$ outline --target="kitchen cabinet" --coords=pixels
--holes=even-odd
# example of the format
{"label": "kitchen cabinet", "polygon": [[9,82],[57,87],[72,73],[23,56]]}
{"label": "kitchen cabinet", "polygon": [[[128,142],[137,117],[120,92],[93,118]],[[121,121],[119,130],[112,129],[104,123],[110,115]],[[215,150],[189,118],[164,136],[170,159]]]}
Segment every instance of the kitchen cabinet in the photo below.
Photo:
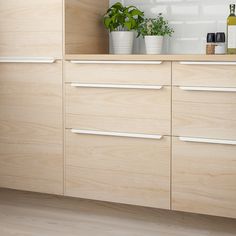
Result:
{"label": "kitchen cabinet", "polygon": [[91,62],[73,61],[65,63],[65,101],[66,129],[65,146],[66,164],[65,195],[100,200],[170,209],[170,143],[171,125],[170,121],[171,115],[171,62],[152,62],[140,62],[130,61],[130,63],[112,62],[95,63]]}
{"label": "kitchen cabinet", "polygon": [[216,62],[192,61],[190,62],[177,62],[173,63],[173,82],[172,105],[172,124],[173,130],[172,153],[172,204],[173,210],[185,211],[189,212],[236,218],[235,212],[236,208],[235,202],[236,196],[236,103],[235,62]]}
{"label": "kitchen cabinet", "polygon": [[0,124],[1,128],[0,137],[0,186],[3,187],[23,190],[57,194],[63,194],[63,138],[62,107],[62,66],[63,44],[63,0],[51,0],[33,1],[12,0],[6,1],[0,0],[0,84]]}
{"label": "kitchen cabinet", "polygon": [[236,136],[236,56],[221,55],[104,55],[108,50],[108,36],[103,27],[101,18],[109,4],[107,0],[95,2],[91,0],[51,0],[33,1],[0,0],[0,150],[0,187],[70,196],[167,209],[235,218],[236,178],[236,152],[235,148]]}
{"label": "kitchen cabinet", "polygon": [[59,194],[63,194],[63,148],[62,137],[63,133],[62,124],[62,65],[61,61],[49,62],[44,61],[31,63],[16,63],[12,62],[4,63],[0,63],[0,140],[0,187],[47,193]]}

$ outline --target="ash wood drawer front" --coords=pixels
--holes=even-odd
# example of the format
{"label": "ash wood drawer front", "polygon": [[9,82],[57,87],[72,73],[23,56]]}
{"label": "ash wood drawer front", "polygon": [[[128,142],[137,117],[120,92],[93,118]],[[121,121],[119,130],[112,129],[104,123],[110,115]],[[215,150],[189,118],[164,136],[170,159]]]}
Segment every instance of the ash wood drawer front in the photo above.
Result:
{"label": "ash wood drawer front", "polygon": [[63,0],[46,0],[36,1],[10,0],[6,1],[2,0],[0,3],[0,56],[54,56],[58,58],[62,57],[62,26]]}
{"label": "ash wood drawer front", "polygon": [[103,83],[126,84],[132,84],[155,85],[171,85],[171,62],[151,61],[65,61],[65,80],[68,82],[93,83]]}
{"label": "ash wood drawer front", "polygon": [[76,197],[100,200],[130,204],[170,209],[170,138],[157,135],[132,134],[126,133],[103,132],[79,130],[68,130],[66,132],[66,195]]}
{"label": "ash wood drawer front", "polygon": [[0,187],[39,192],[58,194],[62,194],[63,190],[63,169],[62,116],[62,65],[61,61],[55,61],[53,64],[51,59],[43,60],[34,58],[34,63],[32,59],[25,59],[20,63],[16,63],[17,60],[6,63],[0,63],[0,141]]}
{"label": "ash wood drawer front", "polygon": [[236,87],[236,62],[173,62],[173,85],[188,86],[194,86],[227,87]]}
{"label": "ash wood drawer front", "polygon": [[120,85],[108,84],[104,85],[94,84],[79,84],[74,83],[66,85],[66,128],[76,128],[91,130],[100,130],[122,132],[154,134],[160,133],[164,135],[170,135],[171,97],[171,88],[163,86],[146,86]]}
{"label": "ash wood drawer front", "polygon": [[236,139],[236,88],[211,87],[185,87],[182,86],[178,87],[173,87],[173,134],[177,136],[186,136],[203,137],[225,139]]}
{"label": "ash wood drawer front", "polygon": [[173,162],[172,169],[173,173],[172,178],[172,203],[173,209],[183,211],[227,217],[236,218],[236,140],[217,140],[182,137],[180,138],[173,138]]}

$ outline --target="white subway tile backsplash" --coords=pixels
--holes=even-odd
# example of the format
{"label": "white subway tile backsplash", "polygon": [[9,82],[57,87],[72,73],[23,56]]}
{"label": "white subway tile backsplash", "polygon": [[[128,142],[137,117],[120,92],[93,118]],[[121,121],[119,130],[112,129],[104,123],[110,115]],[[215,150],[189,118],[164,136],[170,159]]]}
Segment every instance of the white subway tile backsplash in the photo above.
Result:
{"label": "white subway tile backsplash", "polygon": [[[170,25],[174,28],[175,32],[171,38],[165,37],[164,53],[177,54],[200,54],[205,53],[206,36],[208,32],[226,32],[226,20],[229,13],[229,4],[236,3],[235,0],[123,0],[122,3],[126,5],[134,5],[144,11],[147,17],[155,17],[158,13],[162,13],[169,21]],[[144,39],[136,39],[135,46],[135,53],[145,53]],[[118,0],[110,0],[110,4],[114,4]]]}
{"label": "white subway tile backsplash", "polygon": [[198,16],[199,14],[199,6],[197,5],[190,5],[186,6],[182,5],[174,5],[170,6],[171,9],[170,14],[174,17],[176,15],[181,16],[181,18],[187,16]]}

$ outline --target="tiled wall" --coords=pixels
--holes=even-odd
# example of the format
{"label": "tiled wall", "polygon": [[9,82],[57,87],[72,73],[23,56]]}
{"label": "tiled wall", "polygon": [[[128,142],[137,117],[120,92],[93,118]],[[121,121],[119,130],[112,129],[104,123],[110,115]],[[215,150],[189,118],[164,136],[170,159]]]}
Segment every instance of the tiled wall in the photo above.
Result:
{"label": "tiled wall", "polygon": [[[177,54],[198,54],[205,53],[206,34],[209,32],[226,32],[226,20],[229,13],[229,3],[236,3],[236,0],[123,0],[122,2],[126,5],[134,5],[144,11],[147,17],[155,17],[158,13],[162,12],[169,21],[170,25],[174,28],[175,32],[171,39],[166,38],[165,40],[164,53]],[[138,39],[135,43],[135,53],[144,53],[145,49],[143,39]],[[111,5],[118,0],[110,0]]]}

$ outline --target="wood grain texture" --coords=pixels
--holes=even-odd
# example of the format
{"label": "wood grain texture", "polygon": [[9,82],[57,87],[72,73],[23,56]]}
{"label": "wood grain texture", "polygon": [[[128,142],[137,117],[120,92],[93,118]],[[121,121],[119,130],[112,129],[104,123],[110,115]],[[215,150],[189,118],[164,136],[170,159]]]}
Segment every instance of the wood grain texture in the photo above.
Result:
{"label": "wood grain texture", "polygon": [[108,53],[109,45],[108,33],[106,31],[102,21],[104,15],[109,6],[109,0],[101,0],[97,1],[89,0],[65,0],[65,53],[77,53],[81,54],[83,53],[87,54],[96,53]]}
{"label": "wood grain texture", "polygon": [[57,58],[62,58],[62,30],[63,25],[62,20],[63,4],[63,0],[44,0],[40,1],[34,0],[7,0],[9,1],[0,0],[0,56],[53,56]]}
{"label": "wood grain texture", "polygon": [[110,65],[102,64],[104,65],[86,64],[73,64],[69,62],[65,62],[65,81],[70,82],[91,83],[101,83],[124,84],[132,84],[155,85],[171,85],[171,63],[167,62],[160,65]]}
{"label": "wood grain texture", "polygon": [[66,86],[66,128],[75,128],[93,130],[124,132],[141,133],[151,134],[170,135],[171,89],[170,87],[165,87],[160,90],[124,89],[78,88],[71,87],[69,83]]}
{"label": "wood grain texture", "polygon": [[231,139],[236,140],[236,92],[214,92],[200,91],[202,92],[194,91],[184,91],[177,87],[173,87],[173,134],[179,136],[205,137],[206,138]]}
{"label": "wood grain texture", "polygon": [[181,65],[177,62],[173,62],[173,85],[194,86],[198,86],[221,87],[236,87],[236,66],[234,65]]}
{"label": "wood grain texture", "polygon": [[0,57],[13,57],[17,56],[20,57],[24,56],[29,57],[54,57],[59,59],[62,58],[62,34],[59,32],[50,32],[52,33],[44,32],[23,32],[25,33],[17,32],[0,32],[1,37],[0,38]]}
{"label": "wood grain texture", "polygon": [[161,140],[152,140],[132,138],[115,137],[111,137],[92,135],[83,135],[73,134],[67,129],[66,136],[66,195],[70,196],[124,203],[146,206],[150,206],[167,209],[170,209],[170,137],[165,137]]}
{"label": "wood grain texture", "polygon": [[190,143],[179,141],[178,138],[173,138],[173,161],[172,166],[173,170],[172,177],[172,195],[173,199],[172,204],[174,210],[186,211],[189,212],[213,215],[236,218],[236,154],[236,147],[229,145],[206,144],[196,143]]}
{"label": "wood grain texture", "polygon": [[62,63],[59,61],[53,64],[27,64],[1,63],[0,68],[0,131],[0,186],[10,188],[50,193],[62,194],[63,162],[62,151],[63,149],[62,144]]}
{"label": "wood grain texture", "polygon": [[115,236],[119,235],[126,236],[155,236],[159,235],[164,236],[235,236],[236,232],[236,220],[217,217],[212,217],[194,214],[189,214],[178,212],[173,212],[148,208],[86,200],[60,197],[54,196],[0,189],[0,234],[4,236],[29,236],[40,236],[44,235],[51,236]]}
{"label": "wood grain texture", "polygon": [[199,55],[201,54],[193,55],[185,54],[177,55],[173,54],[169,55],[150,55],[142,54],[124,55],[104,54],[79,54],[73,53],[71,54],[66,54],[65,56],[65,60],[114,60],[120,60],[118,61],[127,60],[138,61],[142,60],[147,61],[195,61],[236,61],[236,56],[234,55],[204,55],[206,54]]}

